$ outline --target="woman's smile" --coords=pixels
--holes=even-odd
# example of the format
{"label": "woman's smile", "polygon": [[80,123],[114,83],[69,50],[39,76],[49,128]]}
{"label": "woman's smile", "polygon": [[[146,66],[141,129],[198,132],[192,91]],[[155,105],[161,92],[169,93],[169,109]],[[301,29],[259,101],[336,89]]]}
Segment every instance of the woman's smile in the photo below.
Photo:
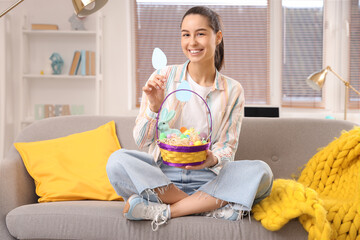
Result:
{"label": "woman's smile", "polygon": [[200,54],[203,50],[204,49],[190,49],[187,51],[189,51],[191,55],[196,56]]}

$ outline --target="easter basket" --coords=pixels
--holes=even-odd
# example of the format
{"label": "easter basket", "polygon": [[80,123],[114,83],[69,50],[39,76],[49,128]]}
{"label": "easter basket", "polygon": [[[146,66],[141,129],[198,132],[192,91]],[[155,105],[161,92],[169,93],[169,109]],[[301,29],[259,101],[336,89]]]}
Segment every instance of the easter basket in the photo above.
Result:
{"label": "easter basket", "polygon": [[[160,107],[158,115],[156,121],[156,128],[157,126],[156,135],[157,143],[160,149],[161,154],[164,164],[171,166],[180,167],[189,165],[193,166],[202,164],[205,160],[207,155],[206,151],[210,148],[211,143],[212,123],[212,119],[210,109],[205,101],[200,95],[193,91],[189,89],[177,89],[166,96]],[[180,91],[188,91],[194,94],[200,98],[204,102],[208,112],[210,119],[209,130],[207,140],[198,145],[190,145],[182,146],[174,145],[162,142],[159,139],[159,117],[163,106],[168,97],[173,94]]]}

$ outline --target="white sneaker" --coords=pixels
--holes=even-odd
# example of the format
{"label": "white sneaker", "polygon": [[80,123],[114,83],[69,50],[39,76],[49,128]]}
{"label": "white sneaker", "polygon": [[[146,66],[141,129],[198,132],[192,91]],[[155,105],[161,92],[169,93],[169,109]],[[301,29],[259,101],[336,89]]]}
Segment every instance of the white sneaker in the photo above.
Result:
{"label": "white sneaker", "polygon": [[130,197],[127,201],[124,208],[123,212],[125,217],[130,220],[152,220],[152,230],[155,231],[157,230],[159,226],[165,224],[170,217],[170,210],[169,205],[151,202],[144,199],[140,196],[135,194]]}
{"label": "white sneaker", "polygon": [[237,221],[243,218],[246,214],[245,212],[241,210],[236,210],[229,204],[226,205],[210,212],[207,212],[202,214],[203,216],[212,217],[218,219],[224,219],[233,221]]}

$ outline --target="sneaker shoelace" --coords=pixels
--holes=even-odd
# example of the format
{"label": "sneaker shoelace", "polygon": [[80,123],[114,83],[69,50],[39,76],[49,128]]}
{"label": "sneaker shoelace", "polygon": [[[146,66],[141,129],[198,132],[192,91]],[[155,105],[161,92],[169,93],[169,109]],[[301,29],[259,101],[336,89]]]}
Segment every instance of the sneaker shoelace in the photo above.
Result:
{"label": "sneaker shoelace", "polygon": [[227,205],[223,207],[218,209],[211,212],[209,212],[205,213],[205,216],[210,217],[212,217],[218,219],[222,219],[228,216],[225,215],[227,211],[232,211],[237,212],[238,215],[236,220],[238,220],[242,218],[243,216],[243,211],[234,209],[229,205]]}
{"label": "sneaker shoelace", "polygon": [[157,231],[159,226],[164,224],[167,222],[168,218],[168,217],[164,215],[164,211],[166,211],[166,207],[162,205],[148,205],[146,208],[142,217],[144,219],[151,219],[153,220],[151,224],[152,228],[153,231]]}
{"label": "sneaker shoelace", "polygon": [[142,218],[145,219],[154,219],[158,213],[162,213],[165,209],[166,208],[162,205],[155,204],[153,205],[147,205],[143,214]]}
{"label": "sneaker shoelace", "polygon": [[221,218],[225,216],[224,210],[226,209],[226,210],[230,207],[226,205],[226,206],[223,207],[209,212],[204,213],[204,216],[216,218]]}
{"label": "sneaker shoelace", "polygon": [[232,208],[228,205],[225,206],[225,207],[218,209],[215,211],[214,212],[214,217],[217,218],[224,218],[225,216],[225,212],[230,210],[231,212]]}
{"label": "sneaker shoelace", "polygon": [[166,217],[161,213],[161,212],[157,214],[153,220],[151,224],[152,229],[153,231],[157,231],[160,225],[162,225],[166,223],[168,218]]}

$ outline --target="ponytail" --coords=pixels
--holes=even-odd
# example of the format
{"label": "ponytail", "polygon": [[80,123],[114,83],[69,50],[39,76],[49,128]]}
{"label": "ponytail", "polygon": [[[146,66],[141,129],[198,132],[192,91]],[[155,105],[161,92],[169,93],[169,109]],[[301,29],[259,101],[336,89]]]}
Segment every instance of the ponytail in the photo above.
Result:
{"label": "ponytail", "polygon": [[215,52],[215,66],[218,71],[220,71],[224,63],[224,41],[222,40],[217,46]]}

